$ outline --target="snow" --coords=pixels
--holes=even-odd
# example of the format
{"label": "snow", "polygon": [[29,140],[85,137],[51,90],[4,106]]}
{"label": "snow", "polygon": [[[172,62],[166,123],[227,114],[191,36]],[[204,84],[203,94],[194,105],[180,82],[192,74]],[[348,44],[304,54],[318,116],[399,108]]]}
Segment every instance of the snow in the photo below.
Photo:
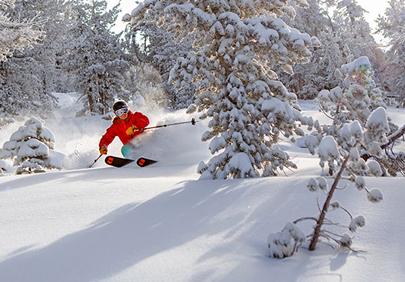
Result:
{"label": "snow", "polygon": [[269,255],[275,258],[284,258],[292,255],[296,252],[298,247],[303,243],[305,239],[305,235],[296,225],[288,222],[281,232],[269,235],[268,239]]}
{"label": "snow", "polygon": [[380,190],[376,189],[374,189],[369,192],[368,193],[368,197],[369,201],[376,203],[382,201],[383,199],[383,195]]}
{"label": "snow", "polygon": [[321,160],[326,161],[330,159],[337,159],[339,156],[339,154],[336,141],[332,136],[325,136],[321,141],[318,148],[318,153],[321,159]]}
{"label": "snow", "polygon": [[356,232],[357,228],[360,227],[364,227],[365,225],[365,218],[362,216],[358,216],[354,218],[353,218],[349,226],[349,230],[352,232]]}
{"label": "snow", "polygon": [[341,69],[342,69],[344,73],[351,73],[359,69],[364,68],[369,69],[371,68],[371,64],[369,58],[366,56],[362,56],[358,58],[350,63],[342,65]]}
{"label": "snow", "polygon": [[13,172],[13,169],[12,162],[8,160],[0,160],[0,175],[1,177],[2,173],[11,172]]}
{"label": "snow", "polygon": [[233,156],[229,162],[229,167],[231,171],[240,171],[240,174],[242,178],[244,177],[248,177],[252,172],[254,170],[252,166],[251,165],[248,155],[245,153],[238,153]]}
{"label": "snow", "polygon": [[368,159],[366,163],[369,169],[369,171],[372,175],[377,176],[381,176],[383,174],[380,166],[378,162],[372,159]]}
{"label": "snow", "polygon": [[383,107],[379,107],[373,111],[370,115],[367,120],[366,127],[369,128],[381,128],[387,131],[389,131],[389,129],[387,117],[385,109]]}
{"label": "snow", "polygon": [[[93,169],[75,169],[23,176],[0,176],[0,281],[14,282],[35,281],[129,281],[267,281],[271,279],[275,281],[405,281],[403,233],[405,234],[403,177],[356,177],[356,185],[367,183],[368,198],[373,201],[384,200],[371,208],[366,197],[358,197],[358,190],[349,188],[336,192],[336,200],[356,216],[352,223],[360,228],[353,239],[351,234],[343,238],[346,244],[366,252],[355,253],[334,250],[322,244],[313,253],[301,248],[295,256],[281,260],[269,258],[268,236],[284,228],[290,237],[299,241],[301,229],[307,234],[312,224],[285,224],[303,216],[315,216],[318,212],[317,199],[322,202],[323,193],[311,193],[305,188],[310,178],[314,178],[319,186],[332,183],[331,177],[319,178],[320,170],[316,158],[303,149],[286,143],[280,145],[287,149],[298,166],[297,172],[288,172],[288,176],[231,180],[198,180],[197,165],[209,159],[209,144],[200,142],[201,133],[206,130],[206,124],[200,121],[196,126],[186,125],[164,128],[146,133],[137,143],[137,154],[158,159],[158,163],[142,169],[132,166],[119,169],[108,167],[100,160]],[[67,114],[71,110],[68,106],[44,123],[56,136],[55,149],[70,157],[72,169],[78,164],[89,163],[97,157],[98,138],[110,122],[96,117],[76,118]],[[191,119],[182,110],[171,113],[141,108],[142,112],[150,114],[152,125]],[[0,138],[4,143],[23,121],[4,127]],[[310,102],[301,103],[305,115],[321,116]],[[320,142],[324,154],[335,154],[332,140]],[[390,109],[395,121],[405,121],[404,111]],[[336,211],[333,215],[340,222],[347,222],[347,214]],[[111,147],[111,153],[118,155],[120,144],[116,140]],[[240,155],[234,161],[243,162],[244,156]],[[360,214],[367,220],[367,226],[363,225]]]}
{"label": "snow", "polygon": [[23,143],[20,148],[18,152],[18,157],[21,158],[32,157],[30,156],[37,157],[47,157],[49,153],[49,149],[45,144],[40,141],[36,139],[29,139],[29,140]]}
{"label": "snow", "polygon": [[307,186],[308,190],[312,192],[313,192],[317,191],[319,187],[319,183],[318,182],[315,178],[311,178],[308,183]]}

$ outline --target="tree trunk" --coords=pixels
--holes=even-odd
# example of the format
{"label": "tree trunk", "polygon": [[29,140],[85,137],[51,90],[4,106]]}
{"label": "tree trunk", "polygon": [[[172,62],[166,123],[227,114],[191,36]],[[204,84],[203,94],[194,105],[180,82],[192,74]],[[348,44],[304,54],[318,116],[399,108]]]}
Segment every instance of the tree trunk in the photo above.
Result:
{"label": "tree trunk", "polygon": [[341,178],[342,174],[346,167],[347,163],[349,159],[349,154],[344,160],[338,173],[336,176],[331,188],[329,191],[327,198],[324,204],[316,225],[313,236],[310,243],[309,250],[313,251],[315,249],[320,236],[321,228],[324,222],[330,203],[331,200],[339,182]]}

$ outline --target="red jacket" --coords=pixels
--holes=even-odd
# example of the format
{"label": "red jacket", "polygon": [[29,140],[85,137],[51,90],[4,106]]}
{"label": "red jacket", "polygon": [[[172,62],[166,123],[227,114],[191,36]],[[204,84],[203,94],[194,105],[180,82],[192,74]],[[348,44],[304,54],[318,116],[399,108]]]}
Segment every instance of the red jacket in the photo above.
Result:
{"label": "red jacket", "polygon": [[131,135],[127,135],[126,132],[129,127],[134,126],[138,128],[145,128],[149,124],[149,120],[146,116],[139,112],[132,113],[134,112],[129,111],[128,116],[125,120],[115,117],[111,126],[107,129],[105,134],[102,137],[99,143],[99,147],[106,146],[110,145],[117,135],[121,141],[124,145],[131,141],[131,140],[142,132],[136,131]]}

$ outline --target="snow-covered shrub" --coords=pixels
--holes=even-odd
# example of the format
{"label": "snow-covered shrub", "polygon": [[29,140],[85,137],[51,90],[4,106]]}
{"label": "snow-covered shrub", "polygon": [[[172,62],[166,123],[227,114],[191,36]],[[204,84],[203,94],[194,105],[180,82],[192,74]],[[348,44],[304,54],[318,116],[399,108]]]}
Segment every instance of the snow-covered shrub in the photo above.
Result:
{"label": "snow-covered shrub", "polygon": [[272,234],[268,235],[268,243],[269,253],[271,257],[278,258],[283,258],[287,257],[292,256],[305,241],[305,234],[298,228],[296,224],[291,223],[287,223],[285,227],[279,232]]}
{"label": "snow-covered shrub", "polygon": [[281,69],[290,75],[295,64],[308,62],[311,55],[309,48],[316,40],[309,35],[287,25],[281,18],[286,13],[293,14],[293,9],[284,1],[181,1],[177,0],[169,1],[158,0],[142,2],[132,13],[131,23],[135,27],[158,22],[160,27],[176,34],[179,41],[193,34],[192,41],[193,50],[181,59],[170,72],[170,81],[191,79],[195,86],[195,102],[188,109],[189,113],[197,111],[202,113],[201,119],[209,118],[209,130],[203,134],[202,141],[211,141],[210,148],[213,156],[203,168],[201,178],[217,178],[219,179],[277,175],[280,170],[296,166],[289,158],[288,154],[276,146],[281,135],[290,137],[299,131],[297,121],[305,122],[299,111],[296,95],[290,92],[280,81],[275,69]]}
{"label": "snow-covered shrub", "polygon": [[35,118],[31,118],[25,122],[24,126],[20,127],[16,132],[11,135],[10,140],[4,143],[3,147],[0,151],[0,159],[10,159],[14,162],[14,166],[17,166],[16,173],[19,174],[43,172],[47,169],[62,169],[61,161],[57,161],[63,158],[61,154],[53,151],[55,139],[53,134],[50,130],[43,126],[42,122]]}
{"label": "snow-covered shrub", "polygon": [[[312,192],[320,191],[327,196],[317,218],[313,217],[305,217],[294,221],[294,224],[307,219],[314,220],[316,223],[313,233],[310,233],[309,250],[315,250],[317,244],[320,238],[326,239],[326,242],[333,243],[339,247],[343,247],[351,249],[352,241],[352,237],[347,234],[340,234],[339,226],[343,227],[352,233],[356,232],[359,227],[364,227],[365,223],[365,218],[360,215],[355,217],[339,202],[332,202],[334,194],[337,190],[343,188],[339,186],[341,181],[346,180],[353,183],[358,190],[366,193],[368,200],[373,203],[379,203],[383,198],[382,193],[377,189],[369,189],[362,175],[367,175],[380,176],[382,173],[380,165],[377,161],[373,160],[366,161],[359,157],[358,150],[369,150],[376,145],[379,146],[386,141],[386,137],[389,130],[387,118],[384,108],[380,107],[373,111],[365,123],[364,129],[359,121],[355,120],[350,123],[344,123],[339,133],[341,143],[337,142],[333,136],[326,136],[322,139],[318,148],[318,152],[321,167],[326,162],[333,167],[337,166],[338,170],[330,187],[325,178],[321,177],[310,179],[307,185],[308,190]],[[275,248],[274,244],[270,247],[272,256],[278,258],[291,255],[296,251],[291,249],[292,239],[285,235],[278,235],[278,242],[283,241],[285,249]],[[349,220],[347,224],[342,224],[332,221],[330,213],[336,212],[338,210],[342,211],[347,214]],[[281,234],[287,233],[284,228]],[[384,155],[381,150],[380,155]]]}

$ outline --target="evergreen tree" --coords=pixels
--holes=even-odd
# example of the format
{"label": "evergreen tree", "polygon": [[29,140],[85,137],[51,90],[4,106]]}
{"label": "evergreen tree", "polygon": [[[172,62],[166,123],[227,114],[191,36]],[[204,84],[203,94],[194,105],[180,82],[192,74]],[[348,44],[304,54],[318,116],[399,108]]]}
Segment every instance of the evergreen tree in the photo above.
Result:
{"label": "evergreen tree", "polygon": [[36,77],[31,78],[31,74],[35,73],[31,59],[22,55],[26,51],[25,47],[31,47],[41,39],[44,35],[40,28],[33,19],[33,17],[21,18],[18,21],[14,20],[17,16],[15,10],[14,1],[8,1],[0,1],[0,21],[2,26],[0,44],[0,82],[2,86],[0,89],[0,113],[2,121],[5,116],[10,116],[21,115],[31,111],[37,111],[41,103],[49,101],[49,97],[44,97],[41,93],[37,91]]}
{"label": "evergreen tree", "polygon": [[[345,78],[339,86],[329,90],[322,90],[319,94],[320,110],[332,120],[332,124],[320,126],[316,126],[318,131],[304,137],[306,148],[307,146],[314,155],[314,149],[322,138],[327,135],[333,136],[340,145],[347,141],[339,137],[340,131],[344,130],[344,125],[349,122],[357,120],[364,128],[371,112],[379,107],[385,108],[385,104],[383,101],[383,93],[373,80],[373,71],[369,59],[363,56],[348,64],[343,65],[341,69],[345,76]],[[388,119],[390,137],[388,142],[381,145],[374,144],[367,149],[365,145],[360,152],[362,159],[367,160],[371,158],[379,163],[383,169],[384,176],[388,174],[395,175],[399,172],[403,172],[405,167],[404,154],[395,154],[391,148],[391,153],[386,153],[384,157],[380,157],[380,151],[393,145],[405,132],[404,127],[400,129]],[[335,172],[334,162],[328,163],[330,176]]]}
{"label": "evergreen tree", "polygon": [[[317,37],[321,43],[321,47],[313,49],[313,55],[309,64],[297,65],[294,68],[294,75],[290,76],[281,76],[289,89],[297,93],[299,98],[314,98],[321,89],[331,89],[339,85],[339,79],[334,71],[342,65],[350,62],[354,59],[363,56],[369,57],[376,70],[373,74],[373,79],[378,82],[380,79],[380,74],[383,64],[382,59],[384,56],[382,52],[378,47],[371,33],[371,29],[364,17],[365,10],[354,0],[307,0],[307,6],[303,7],[298,0],[294,5],[298,15],[289,23],[293,26],[297,28]],[[333,14],[329,13],[334,10]]]}
{"label": "evergreen tree", "polygon": [[63,82],[65,74],[60,69],[61,57],[67,45],[65,32],[68,27],[69,3],[65,0],[17,0],[15,6],[14,13],[20,17],[25,19],[34,17],[42,23],[41,30],[44,32],[45,36],[38,45],[23,54],[25,57],[31,57],[31,64],[35,64],[35,75],[41,83],[43,91],[49,95],[53,91],[62,89],[66,90],[65,86],[60,84]]}
{"label": "evergreen tree", "polygon": [[107,10],[107,1],[103,0],[94,0],[90,1],[74,0],[72,3],[72,25],[68,31],[71,43],[63,60],[64,68],[69,72],[76,76],[79,91],[83,93],[82,99],[84,103],[84,109],[81,113],[95,113],[104,114],[108,112],[115,98],[126,92],[123,86],[125,83],[125,74],[129,67],[128,63],[123,52],[119,39],[120,34],[115,34],[111,31],[111,27],[115,24],[119,11],[119,4],[114,7],[110,10]]}
{"label": "evergreen tree", "polygon": [[36,114],[43,116],[54,108],[56,104],[56,99],[48,91],[44,91],[43,82],[37,72],[38,63],[31,57],[27,57],[24,55],[17,55],[4,62],[0,63],[0,82],[3,86],[0,90],[0,112],[10,116],[23,116],[31,114]]}
{"label": "evergreen tree", "polygon": [[193,52],[188,53],[176,70],[172,70],[171,79],[185,76],[184,68],[191,75],[196,87],[196,102],[188,108],[190,113],[196,111],[202,112],[201,119],[210,118],[209,129],[202,137],[203,141],[211,140],[210,147],[211,153],[216,155],[206,164],[201,164],[199,168],[203,178],[236,178],[277,175],[278,170],[295,166],[289,159],[288,154],[275,145],[279,140],[280,135],[291,136],[297,129],[296,120],[304,120],[298,110],[295,94],[289,92],[279,80],[273,69],[279,65],[285,71],[291,73],[294,64],[307,62],[311,54],[308,48],[312,43],[310,36],[288,26],[280,17],[293,9],[280,1],[147,1],[134,10],[132,22],[136,25],[154,22],[181,38],[193,33]]}
{"label": "evergreen tree", "polygon": [[15,50],[20,50],[26,47],[32,46],[43,35],[41,31],[38,30],[37,27],[32,19],[28,21],[22,22],[17,21],[9,17],[8,12],[14,8],[14,4],[15,0],[0,0],[0,23],[2,27],[0,41],[0,61],[4,61],[7,57],[12,55]]}
{"label": "evergreen tree", "polygon": [[370,59],[372,63],[375,63],[376,50],[378,47],[372,35],[370,26],[365,19],[365,15],[366,11],[358,4],[356,0],[338,0],[334,14],[334,21],[340,30],[339,32],[343,39],[348,45],[352,56],[348,58],[348,62],[362,56],[366,56]]}
{"label": "evergreen tree", "polygon": [[282,75],[283,80],[289,89],[296,93],[300,99],[311,99],[315,98],[321,89],[330,89],[338,86],[338,81],[334,75],[334,71],[347,61],[345,57],[348,55],[348,46],[342,41],[337,27],[328,13],[324,1],[316,0],[308,0],[305,6],[300,3],[293,4],[297,14],[293,19],[287,19],[288,23],[300,30],[302,30],[318,38],[319,42],[312,50],[312,56],[310,62],[294,66],[294,75]]}
{"label": "evergreen tree", "polygon": [[[311,143],[310,140],[314,140],[309,148],[317,145],[316,140],[320,141],[325,135],[332,135],[340,144],[346,140],[339,139],[339,133],[346,123],[356,120],[364,127],[367,120],[372,111],[379,107],[385,107],[382,92],[376,85],[373,79],[373,70],[368,57],[363,56],[348,64],[342,65],[341,70],[345,78],[338,86],[330,90],[323,90],[319,93],[318,98],[320,106],[320,110],[328,117],[332,120],[332,124],[316,128],[319,132],[311,134],[307,143]],[[334,162],[329,162],[329,174],[333,174],[335,170]],[[364,147],[360,154],[364,154],[367,152]],[[317,135],[317,138],[314,139],[313,135]],[[336,73],[340,73],[339,69]]]}
{"label": "evergreen tree", "polygon": [[387,87],[392,95],[399,97],[401,106],[405,108],[405,79],[404,75],[405,71],[405,0],[391,0],[388,7],[385,12],[384,16],[380,16],[378,19],[379,32],[382,33],[385,38],[389,40],[389,48],[387,52],[388,61],[388,65],[385,70],[384,77]]}
{"label": "evergreen tree", "polygon": [[380,106],[384,106],[382,91],[377,86],[373,79],[373,70],[368,57],[363,56],[348,64],[343,65],[341,69],[346,78],[342,81],[341,85],[331,90],[324,90],[319,93],[320,109],[333,119],[333,124],[339,128],[341,124],[358,119],[363,126],[372,110],[373,110]]}
{"label": "evergreen tree", "polygon": [[[155,23],[147,23],[149,24],[140,25],[130,28],[126,35],[126,41],[129,52],[140,64],[147,64],[153,66],[159,73],[161,77],[162,85],[167,97],[169,107],[175,109],[186,108],[192,103],[194,94],[194,86],[192,82],[186,83],[183,81],[170,81],[170,71],[179,61],[183,57],[191,50],[191,40],[185,38],[180,41],[177,40],[174,34],[157,26]],[[130,21],[130,15],[126,15],[123,19]]]}
{"label": "evergreen tree", "polygon": [[[326,196],[318,217],[302,217],[286,225],[281,232],[270,234],[268,238],[268,246],[271,256],[275,258],[281,258],[292,256],[309,237],[309,250],[313,251],[321,239],[335,247],[343,248],[352,250],[352,234],[365,225],[365,219],[362,215],[354,216],[340,203],[334,200],[335,193],[339,191],[339,184],[344,178],[352,182],[359,191],[365,192],[369,201],[373,203],[377,203],[383,200],[383,194],[377,189],[371,189],[367,187],[366,182],[363,176],[367,175],[376,176],[382,176],[381,166],[375,160],[364,161],[360,156],[360,152],[365,147],[369,150],[374,150],[375,144],[383,145],[386,141],[389,128],[385,108],[379,107],[370,114],[364,126],[357,120],[345,123],[338,133],[339,138],[345,142],[337,142],[334,137],[330,136],[323,137],[318,149],[321,167],[324,162],[335,162],[340,169],[334,177],[333,182],[329,187],[328,181],[323,177],[311,178],[306,187],[312,192],[321,191],[324,197],[326,191]],[[305,220],[315,221],[314,231],[308,237],[299,228],[297,224]],[[347,224],[342,224],[332,217],[338,210],[344,212],[347,216]],[[384,152],[380,149],[379,156],[383,156]],[[342,233],[343,229],[351,233]]]}
{"label": "evergreen tree", "polygon": [[53,133],[43,126],[42,122],[35,118],[31,118],[25,122],[24,126],[20,127],[10,138],[10,140],[5,143],[0,151],[0,159],[12,159],[17,167],[16,173],[19,174],[44,172],[47,169],[54,169],[56,168],[61,169],[60,161],[57,160],[58,153],[53,152],[55,140]]}

